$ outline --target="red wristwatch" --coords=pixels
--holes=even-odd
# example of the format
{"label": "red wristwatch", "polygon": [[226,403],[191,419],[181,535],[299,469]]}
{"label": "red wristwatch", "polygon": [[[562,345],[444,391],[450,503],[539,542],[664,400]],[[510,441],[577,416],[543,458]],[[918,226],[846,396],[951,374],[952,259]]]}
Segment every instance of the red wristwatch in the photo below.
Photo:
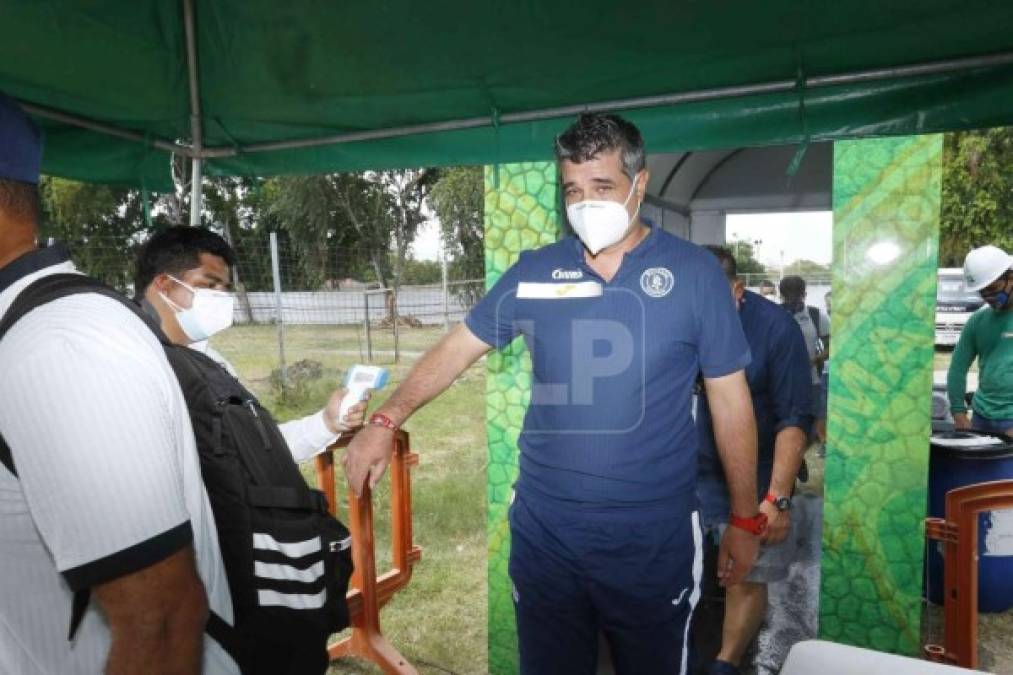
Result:
{"label": "red wristwatch", "polygon": [[381,413],[375,413],[369,417],[368,423],[373,426],[379,426],[387,428],[393,431],[397,431],[398,427],[389,417]]}
{"label": "red wristwatch", "polygon": [[746,531],[757,536],[763,535],[766,531],[768,523],[768,519],[766,515],[761,512],[752,517],[743,517],[732,514],[730,516],[729,525]]}

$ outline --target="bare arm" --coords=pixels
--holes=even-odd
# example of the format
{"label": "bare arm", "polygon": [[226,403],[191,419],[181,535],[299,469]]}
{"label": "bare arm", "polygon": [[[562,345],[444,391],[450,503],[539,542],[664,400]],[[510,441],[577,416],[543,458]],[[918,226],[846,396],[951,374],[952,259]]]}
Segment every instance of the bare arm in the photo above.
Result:
{"label": "bare arm", "polygon": [[967,414],[966,392],[967,388],[967,372],[977,356],[977,352],[973,332],[976,323],[973,314],[962,330],[953,352],[947,374],[947,393],[954,422],[956,429],[970,429],[971,424]]}
{"label": "bare arm", "polygon": [[[800,427],[788,426],[781,430],[775,438],[774,463],[771,479],[768,491],[778,496],[789,496],[800,468],[807,441],[806,433]],[[765,501],[761,503],[760,508],[768,517],[769,526],[766,541],[770,543],[777,543],[785,539],[790,525],[790,511],[779,512],[774,505]]]}
{"label": "bare arm", "polygon": [[138,673],[176,675],[201,673],[202,641],[208,614],[208,607],[204,588],[197,574],[192,548],[188,546],[163,560],[137,572],[131,573],[95,587],[94,598],[106,615],[111,632],[111,646],[105,670],[106,675],[125,675]]}
{"label": "bare arm", "polygon": [[[704,382],[713,422],[715,440],[725,473],[733,514],[742,517],[753,517],[757,512],[756,468],[757,460],[757,433],[752,403],[744,373],[740,370],[727,376],[716,378],[705,378]],[[718,574],[722,586],[732,586],[742,581],[754,563],[759,548],[759,537],[734,526],[727,527],[719,548]]]}
{"label": "bare arm", "polygon": [[[463,323],[453,329],[419,359],[400,386],[377,411],[389,417],[397,426],[401,426],[414,412],[448,388],[460,374],[492,348],[471,332]],[[371,490],[382,477],[390,458],[392,431],[382,427],[367,425],[355,437],[346,451],[343,462],[349,485],[357,495],[361,495],[367,476]]]}
{"label": "bare arm", "polygon": [[727,376],[704,380],[707,398],[713,419],[715,441],[725,474],[733,513],[746,517],[754,515],[757,507],[756,498],[757,433],[751,398],[743,371],[738,371]]}
{"label": "bare arm", "polygon": [[444,391],[473,363],[490,350],[491,346],[478,339],[463,323],[456,326],[433,347],[422,356],[409,373],[405,380],[384,404],[377,410],[390,417],[399,427],[417,410]]}
{"label": "bare arm", "polygon": [[779,495],[789,495],[799,471],[806,446],[807,437],[805,431],[798,427],[788,426],[783,429],[776,435],[775,442],[774,463],[769,491]]}

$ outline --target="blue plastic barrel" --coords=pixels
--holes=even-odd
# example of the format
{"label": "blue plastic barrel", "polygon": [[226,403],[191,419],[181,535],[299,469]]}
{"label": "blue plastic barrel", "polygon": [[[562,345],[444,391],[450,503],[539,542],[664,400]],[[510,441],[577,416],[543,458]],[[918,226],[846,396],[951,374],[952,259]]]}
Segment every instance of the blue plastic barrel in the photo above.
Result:
{"label": "blue plastic barrel", "polygon": [[[997,445],[986,445],[955,448],[931,444],[928,495],[929,499],[928,514],[934,517],[945,517],[945,495],[952,489],[978,483],[1013,478],[1013,442],[1004,442]],[[979,553],[978,580],[978,609],[982,612],[1001,612],[1013,607],[1013,510],[980,513],[978,527],[978,549]],[[943,604],[943,563],[941,542],[930,541],[928,547],[925,584],[928,598],[932,603]],[[953,432],[937,436],[964,438],[987,435],[970,432]]]}

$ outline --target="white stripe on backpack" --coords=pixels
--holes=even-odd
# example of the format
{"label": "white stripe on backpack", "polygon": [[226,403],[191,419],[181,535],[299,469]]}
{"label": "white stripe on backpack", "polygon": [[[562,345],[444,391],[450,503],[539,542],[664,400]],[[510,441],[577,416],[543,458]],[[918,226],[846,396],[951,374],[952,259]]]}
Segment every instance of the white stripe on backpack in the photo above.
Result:
{"label": "white stripe on backpack", "polygon": [[277,551],[291,558],[299,558],[312,553],[320,552],[322,548],[320,536],[305,541],[286,543],[288,542],[279,542],[270,535],[262,533],[253,533],[253,548],[261,550]]}
{"label": "white stripe on backpack", "polygon": [[323,561],[319,561],[310,567],[302,570],[289,565],[279,564],[272,564],[255,561],[255,575],[260,578],[308,583],[313,582],[322,577],[325,571]]}
{"label": "white stripe on backpack", "polygon": [[322,607],[325,603],[327,594],[325,589],[316,594],[287,594],[269,590],[258,590],[258,602],[260,606],[280,606],[298,610],[311,609],[316,609]]}

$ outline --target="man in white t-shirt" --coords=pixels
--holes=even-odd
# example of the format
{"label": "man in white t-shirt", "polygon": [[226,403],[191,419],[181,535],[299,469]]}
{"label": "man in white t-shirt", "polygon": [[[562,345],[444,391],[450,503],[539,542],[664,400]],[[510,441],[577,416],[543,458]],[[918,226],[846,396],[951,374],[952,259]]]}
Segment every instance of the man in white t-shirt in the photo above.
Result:
{"label": "man in white t-shirt", "polygon": [[[159,322],[164,333],[174,344],[191,347],[208,355],[238,378],[236,370],[221,354],[208,345],[208,338],[215,332],[232,324],[233,310],[229,289],[231,267],[237,263],[232,247],[219,235],[203,228],[176,226],[159,232],[146,242],[138,257],[134,287],[142,307]],[[338,387],[331,395],[325,407],[317,413],[278,425],[295,460],[304,461],[323,451],[343,433],[362,426],[368,399],[352,407],[342,421],[337,416],[346,390]]]}
{"label": "man in white t-shirt", "polygon": [[[0,342],[0,431],[17,474],[0,465],[0,673],[23,675],[93,675],[97,673],[239,673],[235,662],[204,631],[209,609],[231,622],[233,610],[187,409],[180,388],[158,340],[146,325],[114,299],[82,293],[54,301],[26,314]],[[76,272],[65,250],[59,247],[40,249],[36,247],[41,143],[39,133],[14,102],[0,95],[0,315],[5,314],[22,290],[45,275]],[[73,641],[67,639],[75,591],[91,589],[91,599]]]}

